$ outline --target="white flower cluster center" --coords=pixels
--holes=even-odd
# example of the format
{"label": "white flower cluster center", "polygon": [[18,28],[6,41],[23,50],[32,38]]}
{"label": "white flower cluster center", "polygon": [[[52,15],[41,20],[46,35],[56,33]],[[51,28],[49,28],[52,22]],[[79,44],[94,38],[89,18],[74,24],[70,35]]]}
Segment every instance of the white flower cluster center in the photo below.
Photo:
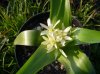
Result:
{"label": "white flower cluster center", "polygon": [[50,19],[49,20],[48,18],[47,23],[48,26],[45,25],[41,23],[39,24],[47,30],[42,31],[41,34],[44,40],[42,43],[42,44],[47,46],[48,53],[49,52],[50,52],[55,49],[57,49],[61,47],[65,46],[67,40],[72,40],[72,38],[67,35],[71,28],[72,27],[67,27],[67,28],[63,30],[57,29],[55,28],[56,26],[60,21],[57,21],[56,24],[52,25]]}

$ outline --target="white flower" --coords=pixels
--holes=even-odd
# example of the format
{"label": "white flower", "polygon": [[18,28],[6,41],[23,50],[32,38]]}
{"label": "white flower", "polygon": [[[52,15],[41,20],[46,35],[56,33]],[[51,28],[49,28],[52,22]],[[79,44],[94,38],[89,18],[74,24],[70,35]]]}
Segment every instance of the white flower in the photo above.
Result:
{"label": "white flower", "polygon": [[59,24],[60,20],[56,22],[57,23],[53,25],[50,20],[50,19],[47,20],[47,24],[48,26],[45,25],[41,23],[39,24],[47,30],[42,31],[41,34],[44,40],[42,43],[42,44],[47,46],[47,48],[48,52],[47,50],[48,53],[54,50],[55,49],[57,49],[63,46],[65,46],[65,45],[68,40],[72,40],[72,38],[67,35],[71,28],[72,27],[67,27],[66,29],[62,30],[61,30],[57,28],[58,29],[54,28]]}

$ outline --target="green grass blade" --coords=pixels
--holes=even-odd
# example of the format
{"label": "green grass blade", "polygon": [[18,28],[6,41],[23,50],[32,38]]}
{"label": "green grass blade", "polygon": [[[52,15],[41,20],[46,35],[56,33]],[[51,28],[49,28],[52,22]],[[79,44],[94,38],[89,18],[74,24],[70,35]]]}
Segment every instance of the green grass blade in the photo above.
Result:
{"label": "green grass blade", "polygon": [[16,37],[16,38],[14,42],[14,45],[29,45],[30,46],[35,45],[39,45],[41,43],[42,39],[42,37],[40,35],[40,31],[38,30],[27,30],[22,32]]}
{"label": "green grass blade", "polygon": [[81,28],[77,28],[75,32],[74,33],[75,38],[76,42],[80,44],[83,43],[90,43],[88,44],[96,43],[100,43],[100,31],[93,30]]}
{"label": "green grass blade", "polygon": [[64,65],[68,73],[69,74],[96,74],[94,69],[91,63],[88,58],[83,52],[78,49],[80,48],[78,48],[74,46],[75,47],[71,46],[73,47],[70,47],[65,51],[68,57],[66,58],[63,56],[62,56],[58,59],[59,61],[60,62]]}
{"label": "green grass blade", "polygon": [[28,60],[21,68],[16,74],[35,74],[42,68],[47,65],[51,63],[56,59],[55,55],[55,51],[53,51],[49,53],[48,54],[46,49],[44,48],[47,48],[43,45],[39,45],[41,46],[36,50],[37,51],[33,54],[32,55]]}
{"label": "green grass blade", "polygon": [[60,28],[63,26],[61,24],[63,23],[65,27],[69,26],[71,23],[71,15],[70,2],[69,0],[50,0],[50,18],[53,24],[55,24],[59,19],[61,21],[58,27]]}

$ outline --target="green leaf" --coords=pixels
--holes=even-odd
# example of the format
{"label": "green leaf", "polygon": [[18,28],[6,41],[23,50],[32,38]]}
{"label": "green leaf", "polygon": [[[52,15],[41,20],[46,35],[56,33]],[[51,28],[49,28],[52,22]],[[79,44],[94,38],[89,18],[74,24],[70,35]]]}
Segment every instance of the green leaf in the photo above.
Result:
{"label": "green leaf", "polygon": [[74,72],[71,65],[70,61],[65,57],[62,55],[58,58],[58,60],[59,62],[64,65],[64,67],[66,70],[67,74],[74,74]]}
{"label": "green leaf", "polygon": [[28,60],[21,68],[16,74],[35,74],[42,68],[47,65],[51,63],[55,60],[56,60],[57,56],[58,55],[59,57],[60,54],[56,54],[56,51],[55,50],[49,53],[48,54],[46,48],[45,50],[46,46],[42,45],[40,45],[40,46],[36,51],[33,55],[32,53],[32,55]]}
{"label": "green leaf", "polygon": [[100,31],[93,30],[81,28],[76,28],[75,32],[74,33],[74,37],[77,43],[78,44],[90,43],[88,44],[96,43],[100,43]]}
{"label": "green leaf", "polygon": [[59,25],[57,26],[60,28],[63,26],[61,24],[63,23],[66,28],[67,26],[71,25],[71,18],[72,16],[71,15],[70,2],[69,0],[50,0],[50,18],[53,24],[55,24],[59,19],[61,21]]}
{"label": "green leaf", "polygon": [[65,54],[66,53],[68,57],[67,58],[63,56],[59,56],[61,57],[57,60],[60,62],[64,65],[67,71],[67,74],[96,74],[94,69],[91,63],[88,58],[78,47],[74,46],[70,46],[70,48],[68,45],[68,49],[65,50]]}
{"label": "green leaf", "polygon": [[42,39],[42,37],[40,35],[40,31],[38,30],[27,30],[22,32],[16,37],[16,38],[14,42],[14,45],[26,45],[30,46],[35,45],[39,45],[41,43]]}

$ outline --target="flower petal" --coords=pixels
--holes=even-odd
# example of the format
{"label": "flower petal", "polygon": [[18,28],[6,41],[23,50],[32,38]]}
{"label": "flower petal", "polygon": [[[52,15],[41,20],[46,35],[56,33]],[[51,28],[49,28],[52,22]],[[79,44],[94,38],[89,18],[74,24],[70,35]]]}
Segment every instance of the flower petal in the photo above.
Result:
{"label": "flower petal", "polygon": [[66,44],[65,40],[61,40],[61,45],[64,46],[65,46],[65,42]]}
{"label": "flower petal", "polygon": [[67,27],[64,31],[65,33],[66,31],[66,33],[70,31],[71,27],[70,25],[69,27]]}
{"label": "flower petal", "polygon": [[47,45],[49,43],[47,41],[43,41],[42,43],[43,45]]}
{"label": "flower petal", "polygon": [[65,39],[68,40],[72,40],[72,38],[68,36],[66,36]]}
{"label": "flower petal", "polygon": [[47,25],[50,27],[52,27],[51,21],[49,17],[47,20]]}
{"label": "flower petal", "polygon": [[46,35],[47,34],[47,30],[43,30],[45,31],[42,31],[40,35]]}
{"label": "flower petal", "polygon": [[44,24],[40,23],[40,25],[46,29],[49,29],[47,28],[49,27]]}
{"label": "flower petal", "polygon": [[57,50],[57,44],[54,45]]}
{"label": "flower petal", "polygon": [[43,39],[47,41],[48,41],[48,38],[44,36],[42,36]]}
{"label": "flower petal", "polygon": [[55,28],[58,24],[59,22],[60,24],[60,20],[59,20],[54,24],[53,28]]}

